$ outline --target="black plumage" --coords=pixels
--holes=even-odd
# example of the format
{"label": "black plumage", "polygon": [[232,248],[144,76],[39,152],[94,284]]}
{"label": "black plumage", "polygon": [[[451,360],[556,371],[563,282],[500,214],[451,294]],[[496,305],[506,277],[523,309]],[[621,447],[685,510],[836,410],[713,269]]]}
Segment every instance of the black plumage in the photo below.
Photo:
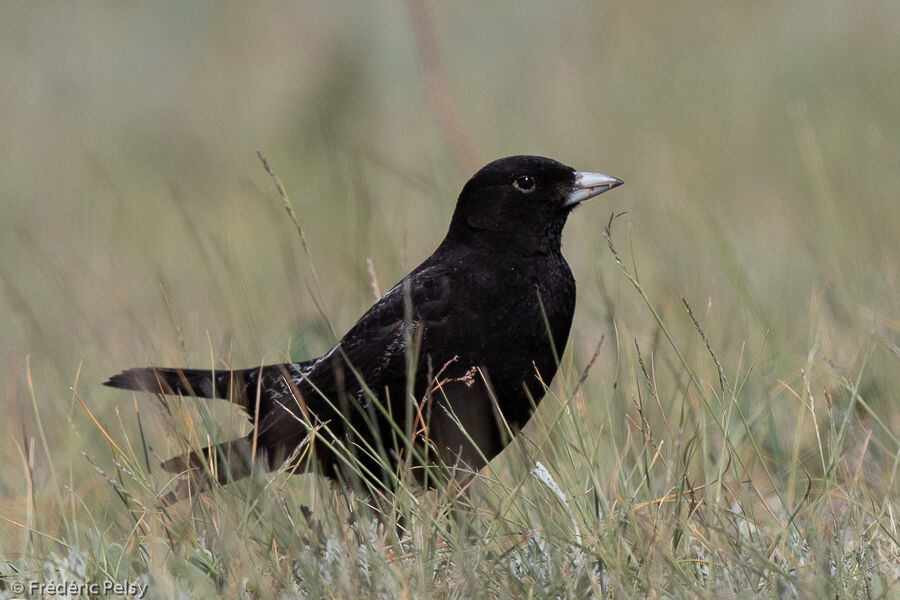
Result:
{"label": "black plumage", "polygon": [[545,157],[515,156],[492,162],[473,175],[461,192],[446,237],[433,254],[376,302],[326,355],[315,360],[231,371],[153,368],[130,369],[112,377],[105,385],[156,393],[228,399],[244,407],[254,427],[247,437],[217,446],[215,456],[188,454],[163,463],[171,471],[193,470],[202,479],[209,468],[223,482],[249,474],[253,455],[267,468],[277,468],[290,458],[302,471],[317,465],[327,476],[355,480],[361,472],[370,485],[390,487],[396,467],[403,462],[424,478],[425,468],[442,465],[457,479],[486,465],[526,422],[555,374],[568,337],[575,306],[575,280],[561,252],[561,234],[569,214],[579,202],[622,184],[621,180],[595,173],[583,173]]}

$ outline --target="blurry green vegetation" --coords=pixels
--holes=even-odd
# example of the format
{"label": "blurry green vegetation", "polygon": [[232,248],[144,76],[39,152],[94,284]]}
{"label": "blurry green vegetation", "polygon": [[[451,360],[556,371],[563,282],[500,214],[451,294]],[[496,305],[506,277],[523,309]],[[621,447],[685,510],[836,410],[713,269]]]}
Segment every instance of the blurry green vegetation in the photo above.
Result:
{"label": "blurry green vegetation", "polygon": [[[0,480],[0,597],[14,579],[50,581],[52,568],[69,568],[67,578],[151,580],[150,597],[235,595],[340,596],[543,597],[596,595],[730,597],[757,588],[764,597],[893,597],[898,594],[900,413],[900,2],[804,2],[731,5],[702,2],[429,5],[433,30],[415,32],[408,3],[314,3],[240,6],[209,3],[6,4],[0,11],[0,355],[4,404]],[[579,283],[578,311],[563,366],[532,426],[475,484],[482,506],[466,525],[447,528],[446,497],[403,495],[393,506],[412,534],[400,542],[392,527],[347,519],[347,506],[363,507],[312,478],[281,475],[228,488],[161,516],[154,498],[168,481],[155,465],[190,437],[196,444],[246,428],[242,416],[220,404],[175,403],[171,418],[154,400],[100,387],[107,375],[134,365],[249,365],[315,356],[328,348],[374,300],[368,258],[382,292],[432,251],[444,233],[458,192],[474,166],[501,156],[531,152],[623,178],[627,185],[578,209],[566,230],[564,250]],[[287,187],[309,244],[307,254],[254,150],[260,149]],[[443,68],[430,74],[421,47],[431,35]],[[582,386],[576,384],[602,336],[606,339]],[[447,121],[457,120],[466,143],[453,143]],[[448,103],[435,102],[433,81],[440,82]]]}

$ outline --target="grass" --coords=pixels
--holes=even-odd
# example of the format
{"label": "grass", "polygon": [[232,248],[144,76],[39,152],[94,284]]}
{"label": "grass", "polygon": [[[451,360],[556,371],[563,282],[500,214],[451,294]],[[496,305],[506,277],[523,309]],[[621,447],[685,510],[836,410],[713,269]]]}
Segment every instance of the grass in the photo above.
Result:
{"label": "grass", "polygon": [[[769,381],[759,367],[769,342],[742,350],[736,364],[721,363],[687,300],[680,320],[662,315],[616,249],[617,225],[611,217],[606,229],[610,257],[659,331],[654,351],[617,337],[612,381],[603,383],[569,353],[537,417],[502,460],[480,473],[473,487],[471,511],[460,511],[452,488],[424,493],[405,484],[375,510],[367,499],[314,479],[281,473],[226,487],[169,508],[159,501],[170,476],[159,471],[144,429],[147,398],[136,398],[103,423],[82,398],[77,376],[68,410],[83,457],[56,462],[28,365],[25,378],[34,409],[34,444],[47,456],[44,492],[34,485],[33,449],[21,448],[28,488],[24,520],[6,518],[9,531],[19,533],[18,551],[7,559],[5,573],[19,580],[142,581],[160,595],[282,597],[404,596],[559,597],[654,595],[666,590],[677,595],[735,596],[753,590],[768,596],[889,597],[896,591],[898,552],[894,515],[900,443],[863,384],[882,345],[876,338],[863,346],[853,371],[845,374],[810,355],[792,379]],[[176,401],[161,422],[197,447],[213,443],[217,419],[205,402]],[[78,485],[84,462],[94,471],[92,486]]]}
{"label": "grass", "polygon": [[[430,14],[398,3],[377,11],[336,6],[109,11],[56,13],[36,5],[3,8],[0,61],[11,83],[0,96],[0,153],[0,360],[5,408],[0,449],[0,597],[16,597],[14,582],[111,581],[148,584],[148,597],[786,597],[891,598],[900,596],[900,543],[896,517],[900,495],[900,308],[898,156],[896,8],[891,3],[756,5],[739,14],[688,1],[674,20],[667,7],[650,2],[626,7],[572,4],[573,18],[537,4],[512,14],[498,6],[460,13],[429,3]],[[464,511],[452,487],[423,493],[401,476],[400,492],[375,502],[311,475],[263,474],[166,508],[158,500],[174,484],[159,460],[248,430],[246,418],[223,403],[133,396],[99,386],[110,373],[135,365],[242,366],[321,355],[385,289],[435,248],[471,162],[532,151],[621,177],[628,184],[578,209],[566,229],[564,248],[579,284],[578,311],[569,344],[537,414],[511,447],[477,476]],[[254,157],[255,147],[270,161],[270,173]]]}

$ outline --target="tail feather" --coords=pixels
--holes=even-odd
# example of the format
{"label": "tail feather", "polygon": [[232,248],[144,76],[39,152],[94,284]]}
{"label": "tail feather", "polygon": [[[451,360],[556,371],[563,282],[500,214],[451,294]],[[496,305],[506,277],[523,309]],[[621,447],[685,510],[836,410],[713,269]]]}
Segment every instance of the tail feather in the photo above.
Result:
{"label": "tail feather", "polygon": [[[294,424],[293,420],[285,421],[285,408],[303,400],[303,393],[297,389],[297,382],[304,379],[317,362],[310,362],[279,364],[240,370],[213,372],[209,370],[147,367],[129,369],[111,377],[103,384],[110,387],[167,395],[176,395],[225,399],[239,404],[254,424],[259,426],[259,433],[174,457],[162,463],[164,469],[175,474],[186,475],[165,498],[166,503],[176,502],[192,493],[199,493],[210,489],[216,481],[223,484],[248,477],[256,467],[263,471],[278,468],[306,433],[303,427],[288,427],[282,436],[272,424],[282,423],[281,429]],[[313,412],[321,418],[328,413],[327,408]],[[254,418],[258,409],[259,419]]]}
{"label": "tail feather", "polygon": [[199,369],[190,369],[146,367],[129,369],[111,377],[104,385],[117,388],[170,395],[179,395],[207,398],[231,399],[241,402],[244,389],[257,378],[258,369],[252,369],[232,371],[214,371]]}
{"label": "tail feather", "polygon": [[223,484],[244,478],[251,474],[254,458],[252,454],[252,444],[246,437],[227,442],[221,443],[198,452],[191,452],[171,458],[163,462],[161,466],[167,471],[176,474],[188,474],[192,479],[209,478],[214,478]]}
{"label": "tail feather", "polygon": [[247,438],[241,438],[204,449],[200,452],[190,452],[164,461],[161,465],[168,472],[183,476],[177,484],[174,490],[165,496],[166,503],[172,504],[189,496],[194,496],[212,488],[214,480],[223,485],[251,476],[254,462],[259,464],[261,470],[267,470],[268,466],[264,452],[257,457],[253,457],[251,441]]}

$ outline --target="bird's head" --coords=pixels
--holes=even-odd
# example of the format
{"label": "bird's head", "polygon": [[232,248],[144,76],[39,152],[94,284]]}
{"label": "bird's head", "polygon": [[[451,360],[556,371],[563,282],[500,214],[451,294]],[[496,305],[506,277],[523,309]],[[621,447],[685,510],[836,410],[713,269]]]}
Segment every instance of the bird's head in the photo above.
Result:
{"label": "bird's head", "polygon": [[552,159],[535,156],[513,156],[493,161],[478,171],[465,185],[458,199],[447,238],[457,242],[489,246],[504,245],[525,251],[546,252],[560,247],[562,230],[568,215],[580,202],[623,184],[621,180],[603,174],[577,171]]}

